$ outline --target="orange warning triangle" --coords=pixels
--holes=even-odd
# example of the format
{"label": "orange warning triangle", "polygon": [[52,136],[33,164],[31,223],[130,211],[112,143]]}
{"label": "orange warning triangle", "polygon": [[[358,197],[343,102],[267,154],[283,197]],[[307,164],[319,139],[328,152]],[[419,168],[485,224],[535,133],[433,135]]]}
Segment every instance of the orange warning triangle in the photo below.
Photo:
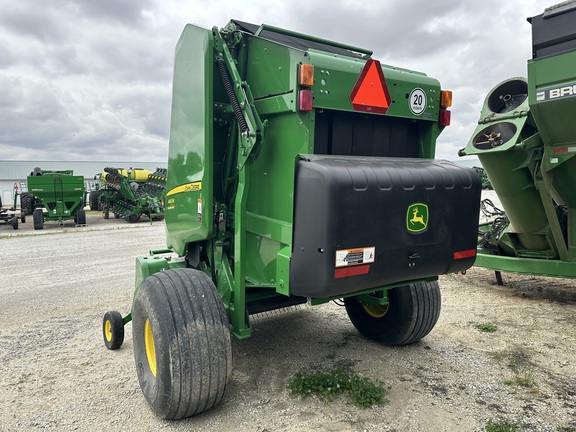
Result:
{"label": "orange warning triangle", "polygon": [[368,59],[350,95],[350,99],[354,109],[361,111],[373,112],[385,114],[390,105],[391,99],[384,75],[379,60]]}

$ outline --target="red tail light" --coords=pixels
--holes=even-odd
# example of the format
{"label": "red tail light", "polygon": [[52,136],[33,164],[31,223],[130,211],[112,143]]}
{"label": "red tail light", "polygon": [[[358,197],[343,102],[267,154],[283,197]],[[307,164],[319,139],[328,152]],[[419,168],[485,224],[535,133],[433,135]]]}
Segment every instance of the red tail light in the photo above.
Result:
{"label": "red tail light", "polygon": [[305,111],[303,112],[311,111],[313,108],[313,92],[310,90],[302,90],[298,91],[298,96],[297,103],[299,112],[300,111]]}
{"label": "red tail light", "polygon": [[451,113],[450,111],[445,109],[441,109],[439,115],[439,125],[442,126],[449,126],[451,121]]}

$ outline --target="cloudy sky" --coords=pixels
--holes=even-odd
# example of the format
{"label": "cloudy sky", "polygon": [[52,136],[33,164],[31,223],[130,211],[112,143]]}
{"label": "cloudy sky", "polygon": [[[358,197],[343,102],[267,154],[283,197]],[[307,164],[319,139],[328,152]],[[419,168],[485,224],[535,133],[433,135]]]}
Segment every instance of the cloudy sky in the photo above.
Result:
{"label": "cloudy sky", "polygon": [[437,157],[458,160],[457,150],[465,146],[475,127],[484,98],[489,90],[504,79],[526,75],[526,61],[531,55],[531,27],[525,18],[539,14],[558,1],[532,0],[386,0],[360,2],[356,0],[187,0],[0,0],[0,160],[111,160],[137,162],[162,162],[167,158],[171,96],[171,79],[174,48],[184,25],[189,22],[208,28],[222,27],[232,18],[259,24],[265,23],[373,50],[375,58],[384,63],[422,71],[440,80],[443,88],[453,90],[452,124],[439,138]]}

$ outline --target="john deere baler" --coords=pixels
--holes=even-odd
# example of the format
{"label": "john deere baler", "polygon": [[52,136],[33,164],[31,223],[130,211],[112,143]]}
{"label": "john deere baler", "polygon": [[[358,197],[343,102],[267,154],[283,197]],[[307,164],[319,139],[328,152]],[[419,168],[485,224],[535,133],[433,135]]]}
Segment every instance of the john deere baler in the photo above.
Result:
{"label": "john deere baler", "polygon": [[229,327],[237,338],[246,338],[252,333],[250,314],[305,303],[315,305],[342,298],[351,321],[363,335],[386,344],[401,345],[418,341],[432,331],[440,312],[438,275],[465,270],[474,264],[481,184],[475,171],[434,159],[436,139],[450,120],[451,93],[442,90],[438,81],[421,73],[380,64],[367,50],[269,26],[232,21],[223,30],[187,25],[176,47],[165,215],[168,248],[137,259],[135,295],[131,313],[123,317],[117,312],[107,312],[102,325],[107,348],[119,348],[124,337],[123,325],[133,320],[135,361],[142,390],[152,409],[164,418],[182,418],[205,411],[221,400],[232,369]]}

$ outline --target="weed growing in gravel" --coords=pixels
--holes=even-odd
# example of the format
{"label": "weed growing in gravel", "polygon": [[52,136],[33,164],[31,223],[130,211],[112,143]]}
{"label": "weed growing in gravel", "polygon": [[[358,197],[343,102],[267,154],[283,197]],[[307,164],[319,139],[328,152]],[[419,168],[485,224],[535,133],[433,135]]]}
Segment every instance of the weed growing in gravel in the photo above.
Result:
{"label": "weed growing in gravel", "polygon": [[514,423],[504,422],[496,422],[489,420],[485,427],[485,432],[521,432],[522,428]]}
{"label": "weed growing in gravel", "polygon": [[341,395],[345,395],[353,404],[361,408],[367,408],[374,405],[383,405],[389,401],[385,398],[389,390],[380,382],[374,382],[353,372],[350,364],[342,361],[336,364],[333,368],[327,371],[299,372],[291,378],[288,384],[288,388],[292,396],[299,396],[303,398],[313,395],[326,402],[330,402]]}
{"label": "weed growing in gravel", "polygon": [[489,323],[479,323],[474,325],[475,328],[482,332],[491,333],[496,332],[497,328],[497,326],[493,324]]}
{"label": "weed growing in gravel", "polygon": [[522,387],[530,389],[534,392],[538,391],[538,386],[534,378],[532,365],[530,361],[530,355],[520,350],[509,354],[509,367],[514,373],[513,378],[504,381],[505,385]]}
{"label": "weed growing in gravel", "polygon": [[511,379],[505,380],[503,384],[511,386],[515,385],[527,388],[536,388],[537,386],[535,381],[531,372],[527,372],[521,375],[516,375]]}

